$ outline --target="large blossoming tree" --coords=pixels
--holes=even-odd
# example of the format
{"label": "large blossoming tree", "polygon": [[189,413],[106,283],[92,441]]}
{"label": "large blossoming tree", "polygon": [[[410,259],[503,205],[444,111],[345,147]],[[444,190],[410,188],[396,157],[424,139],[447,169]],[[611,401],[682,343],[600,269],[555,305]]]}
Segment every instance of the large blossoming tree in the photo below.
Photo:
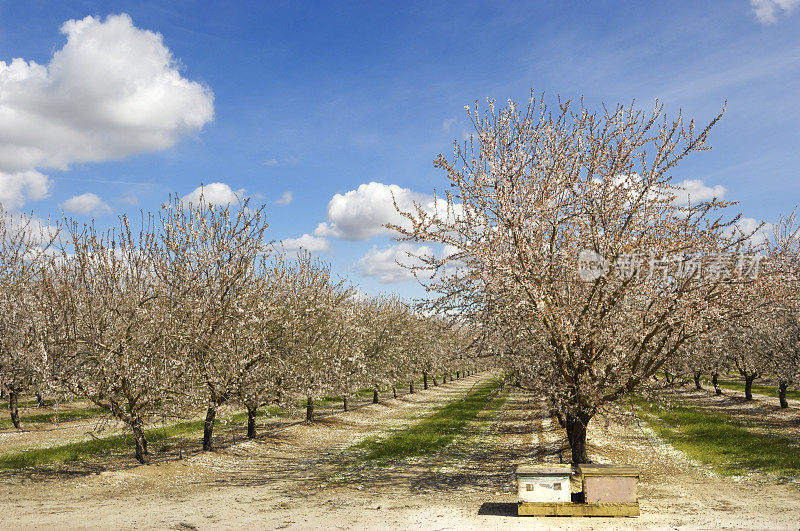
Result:
{"label": "large blossoming tree", "polygon": [[659,105],[650,113],[622,106],[596,113],[567,101],[550,110],[542,99],[531,98],[526,109],[512,104],[497,110],[491,100],[486,111],[468,107],[475,134],[466,145],[455,144],[452,160],[440,155],[435,165],[445,171],[452,191],[445,195],[448,208],[426,209],[424,205],[405,213],[404,226],[392,226],[406,240],[441,243],[452,252],[417,257],[434,275],[427,288],[440,294],[433,305],[448,312],[459,311],[487,329],[506,365],[515,371],[519,382],[548,399],[567,433],[574,463],[587,462],[586,427],[600,409],[645,384],[670,358],[681,354],[683,345],[734,311],[722,296],[728,286],[749,273],[753,264],[739,262],[734,253],[745,235],[734,235],[730,228],[739,217],[725,214],[729,204],[716,199],[695,202],[670,180],[678,164],[693,152],[705,150],[710,129],[722,115],[700,130],[680,116],[668,120]]}

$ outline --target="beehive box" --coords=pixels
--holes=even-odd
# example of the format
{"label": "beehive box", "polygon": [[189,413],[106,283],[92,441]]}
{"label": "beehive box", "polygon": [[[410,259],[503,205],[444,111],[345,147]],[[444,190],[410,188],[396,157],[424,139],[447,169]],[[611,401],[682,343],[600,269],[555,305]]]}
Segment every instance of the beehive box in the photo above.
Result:
{"label": "beehive box", "polygon": [[584,499],[586,504],[607,503],[624,503],[629,504],[638,503],[638,495],[637,491],[639,475],[639,471],[634,467],[623,465],[583,464],[577,467],[582,479]]}
{"label": "beehive box", "polygon": [[518,466],[516,471],[518,487],[519,502],[537,503],[546,502],[571,502],[571,490],[570,485],[571,469],[569,465],[542,465],[526,465]]}

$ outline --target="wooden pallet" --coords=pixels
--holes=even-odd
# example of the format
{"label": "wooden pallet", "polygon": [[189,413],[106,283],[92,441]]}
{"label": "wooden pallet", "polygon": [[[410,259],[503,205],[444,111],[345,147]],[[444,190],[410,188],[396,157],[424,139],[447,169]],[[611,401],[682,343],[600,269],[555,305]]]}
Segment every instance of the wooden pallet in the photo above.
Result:
{"label": "wooden pallet", "polygon": [[594,516],[617,517],[636,517],[640,515],[638,503],[598,503],[592,504],[568,502],[542,502],[538,503],[524,502],[518,502],[518,515],[523,516]]}

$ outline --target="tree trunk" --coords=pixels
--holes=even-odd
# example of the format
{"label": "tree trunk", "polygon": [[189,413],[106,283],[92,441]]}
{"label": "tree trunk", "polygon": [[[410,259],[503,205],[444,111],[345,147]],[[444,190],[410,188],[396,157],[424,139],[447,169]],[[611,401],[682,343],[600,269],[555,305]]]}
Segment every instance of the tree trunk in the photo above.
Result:
{"label": "tree trunk", "polygon": [[379,402],[379,392],[377,387],[376,386],[373,390],[373,398],[372,403],[374,404],[378,404]]}
{"label": "tree trunk", "polygon": [[394,398],[397,398],[397,387],[396,382],[395,382],[392,387],[393,395]]}
{"label": "tree trunk", "polygon": [[135,457],[137,461],[143,464],[149,464],[150,460],[148,451],[146,438],[141,420],[137,419],[134,419],[131,425],[135,441]]}
{"label": "tree trunk", "polygon": [[567,414],[565,420],[565,426],[569,443],[572,453],[572,464],[575,465],[588,462],[586,442],[586,432],[588,424],[592,415],[584,414]]}
{"label": "tree trunk", "polygon": [[456,371],[456,379],[460,379],[460,372],[458,371]]}
{"label": "tree trunk", "polygon": [[36,389],[35,394],[37,401],[37,407],[42,407],[43,405],[43,397],[40,391]]}
{"label": "tree trunk", "polygon": [[409,384],[409,393],[412,394],[414,393],[414,384],[413,379]]}
{"label": "tree trunk", "polygon": [[695,371],[694,374],[694,381],[696,389],[697,390],[701,390],[703,389],[701,383],[700,376],[701,378],[701,371]]}
{"label": "tree trunk", "polygon": [[216,413],[216,409],[217,405],[216,404],[208,408],[206,418],[204,424],[203,442],[202,449],[204,451],[208,451],[212,450],[212,445],[213,427]]}
{"label": "tree trunk", "polygon": [[343,409],[345,412],[349,411],[349,407],[348,396],[344,395],[346,396],[343,396]]}
{"label": "tree trunk", "polygon": [[754,374],[745,378],[745,392],[746,400],[753,400],[752,391],[752,385],[757,375]]}
{"label": "tree trunk", "polygon": [[445,384],[447,383],[447,373],[443,373],[443,376],[442,383]]}
{"label": "tree trunk", "polygon": [[250,439],[254,439],[256,436],[256,425],[257,407],[249,406],[248,404],[247,409],[248,413],[247,436]]}
{"label": "tree trunk", "polygon": [[439,385],[438,384],[437,379],[435,375],[432,376],[433,382],[434,387]]}
{"label": "tree trunk", "polygon": [[715,391],[715,395],[718,396],[722,395],[722,390],[719,385],[718,382],[718,374],[719,373],[715,372],[712,375],[712,383],[714,387]]}
{"label": "tree trunk", "polygon": [[428,377],[427,372],[423,372],[423,389],[426,390],[428,389]]}
{"label": "tree trunk", "polygon": [[788,402],[786,398],[787,391],[788,387],[788,383],[781,381],[779,384],[779,399],[781,408],[788,408]]}
{"label": "tree trunk", "polygon": [[310,396],[307,397],[306,417],[306,421],[311,422],[314,420],[314,398]]}
{"label": "tree trunk", "polygon": [[9,407],[11,420],[14,427],[21,430],[21,425],[19,416],[18,403],[18,395],[15,390],[9,389]]}

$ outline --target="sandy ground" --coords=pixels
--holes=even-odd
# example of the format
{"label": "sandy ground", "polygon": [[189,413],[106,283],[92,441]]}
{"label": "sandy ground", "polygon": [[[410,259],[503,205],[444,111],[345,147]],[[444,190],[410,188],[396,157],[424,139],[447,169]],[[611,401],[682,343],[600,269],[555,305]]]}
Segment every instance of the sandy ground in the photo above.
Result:
{"label": "sandy ground", "polygon": [[436,455],[399,466],[378,468],[359,465],[347,447],[369,435],[380,434],[413,422],[414,418],[454,398],[488,375],[478,375],[416,394],[332,416],[314,424],[294,425],[271,436],[182,460],[89,475],[56,476],[15,474],[2,477],[4,494],[0,502],[0,529],[35,528],[142,528],[179,529],[253,528],[262,529],[593,529],[626,528],[691,529],[798,529],[800,525],[800,485],[796,482],[778,484],[775,479],[756,475],[743,478],[721,478],[703,471],[623,413],[595,418],[589,428],[590,455],[600,462],[627,462],[641,467],[640,500],[641,518],[541,518],[516,516],[513,471],[518,463],[539,461],[558,462],[565,446],[561,430],[544,412],[537,400],[521,391],[513,392],[499,411],[486,411],[455,443]]}

